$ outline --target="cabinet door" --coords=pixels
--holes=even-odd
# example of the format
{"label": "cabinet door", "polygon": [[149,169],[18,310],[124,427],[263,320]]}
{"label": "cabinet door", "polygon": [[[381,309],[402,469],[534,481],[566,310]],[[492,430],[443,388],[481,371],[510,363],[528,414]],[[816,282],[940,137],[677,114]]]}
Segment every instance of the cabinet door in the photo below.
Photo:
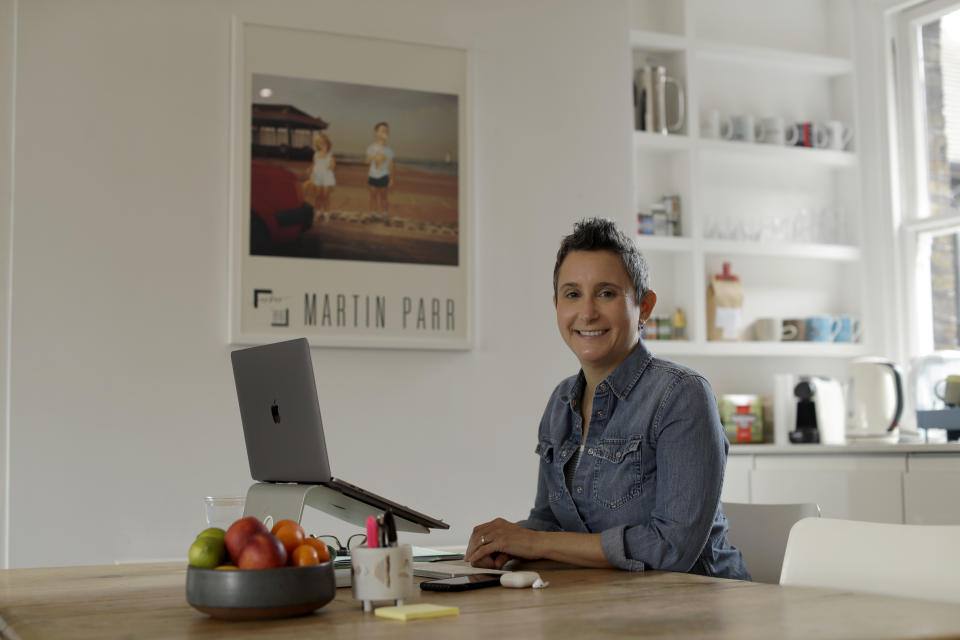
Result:
{"label": "cabinet door", "polygon": [[909,459],[909,470],[904,477],[904,495],[905,523],[910,524],[960,524],[960,456],[950,455],[911,455]]}
{"label": "cabinet door", "polygon": [[751,472],[750,485],[752,503],[789,503],[814,502],[820,505],[823,517],[894,523],[903,523],[903,476],[905,469],[905,456],[811,456],[763,457],[756,461],[756,469]]}
{"label": "cabinet door", "polygon": [[753,467],[753,456],[745,455],[729,456],[727,461],[721,497],[722,502],[750,503],[750,474]]}

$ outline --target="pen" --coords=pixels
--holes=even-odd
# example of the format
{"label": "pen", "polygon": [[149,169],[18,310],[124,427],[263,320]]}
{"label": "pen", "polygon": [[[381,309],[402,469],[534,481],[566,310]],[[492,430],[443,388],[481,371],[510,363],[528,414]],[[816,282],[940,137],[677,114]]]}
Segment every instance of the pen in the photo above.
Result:
{"label": "pen", "polygon": [[380,514],[377,519],[379,538],[379,547],[387,547],[386,529],[384,523],[384,516]]}
{"label": "pen", "polygon": [[387,546],[392,547],[397,547],[397,530],[394,516],[391,509],[387,509],[383,515],[383,522],[385,530]]}
{"label": "pen", "polygon": [[367,548],[377,548],[379,544],[379,529],[376,517],[371,515],[367,519],[366,523],[367,537]]}

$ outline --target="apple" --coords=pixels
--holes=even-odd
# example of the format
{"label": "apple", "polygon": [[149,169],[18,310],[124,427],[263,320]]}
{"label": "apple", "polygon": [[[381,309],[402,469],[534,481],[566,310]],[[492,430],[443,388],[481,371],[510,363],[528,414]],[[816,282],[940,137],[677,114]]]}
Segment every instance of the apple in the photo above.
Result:
{"label": "apple", "polygon": [[243,549],[252,535],[260,533],[268,533],[266,526],[257,517],[249,516],[235,521],[228,529],[225,535],[224,540],[227,550],[232,560],[237,563]]}
{"label": "apple", "polygon": [[287,552],[279,538],[269,533],[254,533],[248,540],[240,554],[237,563],[239,569],[267,569],[285,566],[287,562]]}

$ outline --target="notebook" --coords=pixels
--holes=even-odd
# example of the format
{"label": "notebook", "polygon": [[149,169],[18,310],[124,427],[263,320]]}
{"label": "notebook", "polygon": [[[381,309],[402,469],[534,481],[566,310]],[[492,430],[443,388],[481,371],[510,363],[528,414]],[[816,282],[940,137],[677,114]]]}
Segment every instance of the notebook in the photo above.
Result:
{"label": "notebook", "polygon": [[427,528],[448,529],[449,525],[439,520],[387,499],[333,476],[322,423],[309,345],[304,338],[232,351],[231,357],[251,477],[259,482],[318,484],[371,508],[371,514],[391,509],[396,517]]}

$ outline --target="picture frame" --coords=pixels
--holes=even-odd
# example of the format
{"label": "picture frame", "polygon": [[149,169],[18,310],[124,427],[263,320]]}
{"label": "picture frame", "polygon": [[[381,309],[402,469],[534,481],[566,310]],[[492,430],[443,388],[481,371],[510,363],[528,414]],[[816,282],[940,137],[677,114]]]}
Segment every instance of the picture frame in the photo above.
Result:
{"label": "picture frame", "polygon": [[253,23],[234,18],[231,42],[229,343],[250,346],[306,336],[311,346],[471,350],[474,330],[472,176],[470,166],[469,56],[465,49]]}

